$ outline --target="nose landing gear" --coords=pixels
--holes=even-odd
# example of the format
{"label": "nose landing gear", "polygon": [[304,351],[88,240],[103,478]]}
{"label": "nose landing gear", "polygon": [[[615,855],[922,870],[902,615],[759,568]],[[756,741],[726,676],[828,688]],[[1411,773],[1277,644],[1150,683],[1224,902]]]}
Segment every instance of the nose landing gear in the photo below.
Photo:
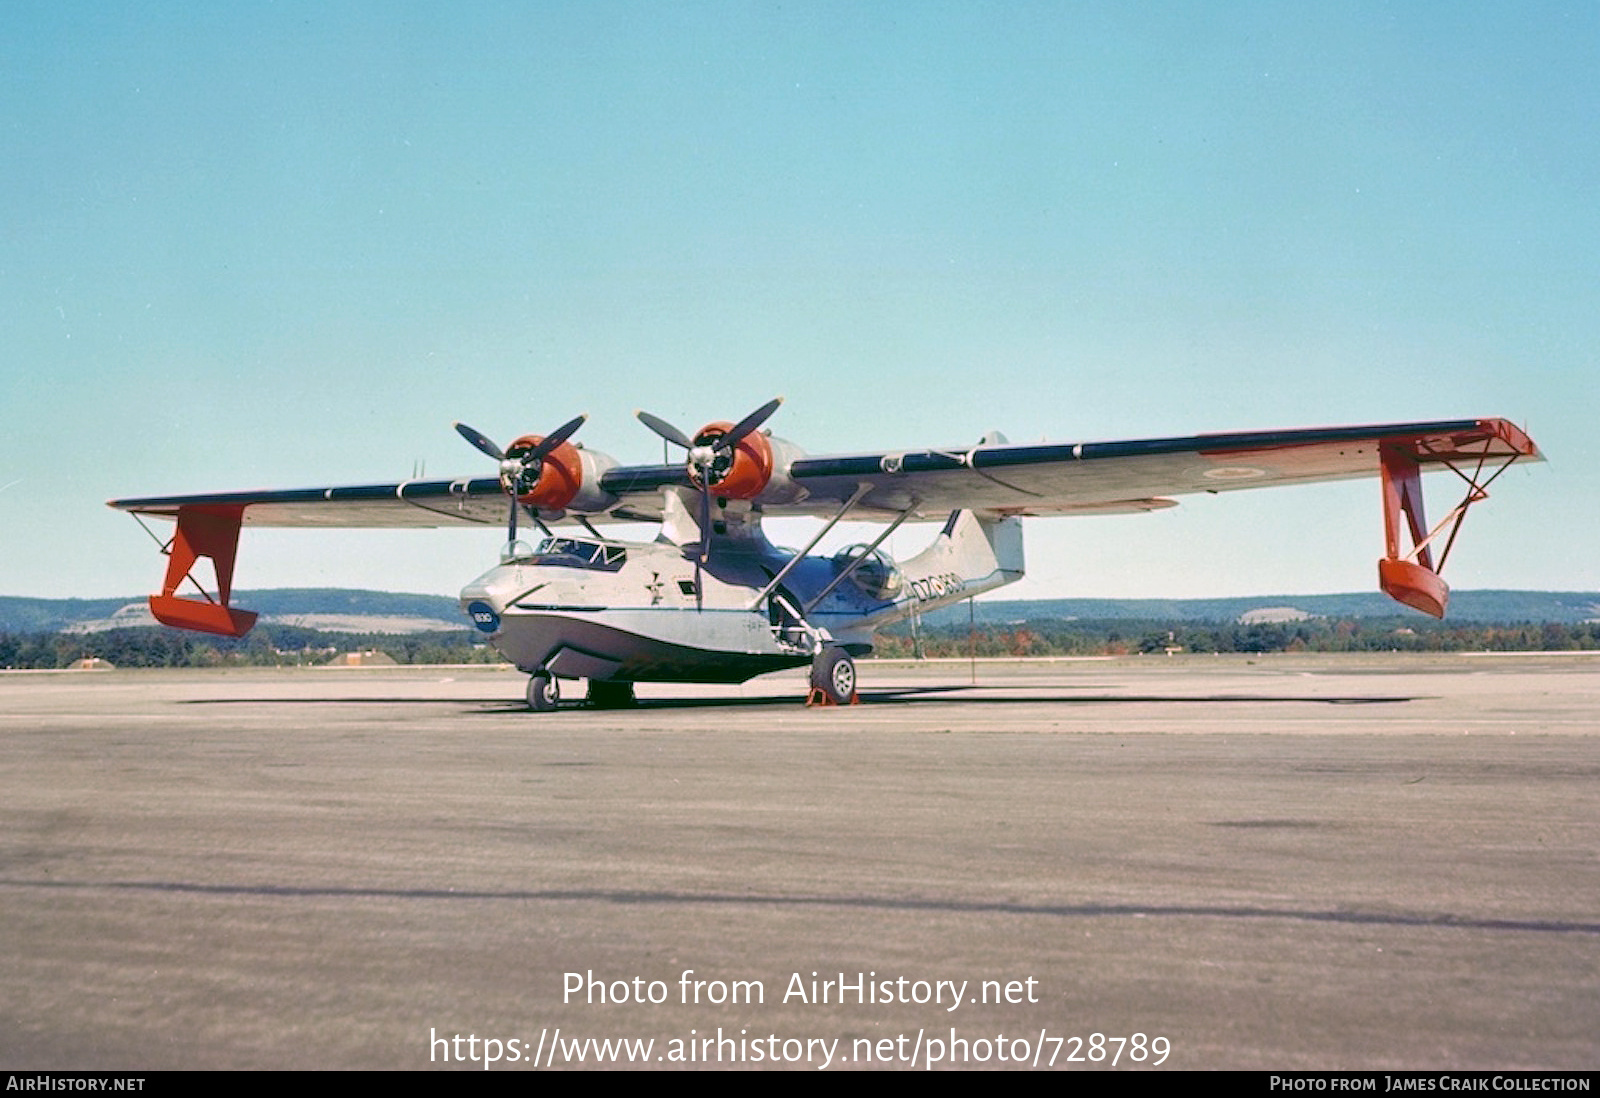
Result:
{"label": "nose landing gear", "polygon": [[538,712],[551,711],[558,707],[560,699],[558,681],[548,670],[538,670],[530,676],[527,688],[527,700],[529,709]]}
{"label": "nose landing gear", "polygon": [[[637,705],[633,682],[596,680],[591,678],[588,683],[585,701],[588,707],[596,709],[616,709],[631,708]],[[542,669],[531,674],[527,686],[527,703],[530,710],[537,712],[553,711],[560,706],[559,680],[549,671]]]}

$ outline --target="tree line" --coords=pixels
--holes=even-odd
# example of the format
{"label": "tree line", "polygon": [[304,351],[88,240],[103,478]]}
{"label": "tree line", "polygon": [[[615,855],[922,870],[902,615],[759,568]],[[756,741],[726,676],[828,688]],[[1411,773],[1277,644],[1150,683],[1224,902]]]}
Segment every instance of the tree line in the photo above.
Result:
{"label": "tree line", "polygon": [[[1399,616],[1380,618],[1320,618],[1287,623],[1175,622],[1159,619],[1031,620],[1002,624],[923,626],[915,631],[906,623],[880,634],[876,655],[887,658],[1030,657],[1183,653],[1549,651],[1600,650],[1600,623],[1449,623]],[[83,659],[100,658],[120,668],[238,666],[295,666],[325,664],[344,652],[378,650],[402,664],[497,663],[504,659],[473,630],[450,630],[403,635],[330,632],[293,626],[262,624],[241,640],[149,627],[136,627],[93,633],[0,633],[0,669],[61,669]]]}
{"label": "tree line", "polygon": [[241,640],[155,627],[134,627],[91,633],[0,633],[0,669],[65,669],[80,659],[102,659],[119,668],[245,666],[298,666],[326,664],[343,652],[379,650],[401,664],[498,663],[504,659],[470,630],[451,630],[401,635],[328,632],[301,627],[262,624]]}
{"label": "tree line", "polygon": [[1559,651],[1600,649],[1600,623],[1451,623],[1394,616],[1379,618],[1322,618],[1282,623],[1176,622],[1154,619],[1030,620],[1004,624],[950,625],[914,630],[907,624],[882,633],[876,655],[893,658],[997,657],[1028,657],[1186,653],[1364,652]]}

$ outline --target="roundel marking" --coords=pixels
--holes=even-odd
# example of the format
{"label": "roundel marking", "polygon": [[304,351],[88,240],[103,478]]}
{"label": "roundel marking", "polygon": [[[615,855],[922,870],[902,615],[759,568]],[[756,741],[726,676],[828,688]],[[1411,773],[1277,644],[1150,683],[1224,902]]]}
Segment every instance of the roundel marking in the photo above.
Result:
{"label": "roundel marking", "polygon": [[500,617],[491,605],[481,600],[475,600],[468,605],[467,611],[477,629],[486,633],[493,633],[498,630],[500,623]]}

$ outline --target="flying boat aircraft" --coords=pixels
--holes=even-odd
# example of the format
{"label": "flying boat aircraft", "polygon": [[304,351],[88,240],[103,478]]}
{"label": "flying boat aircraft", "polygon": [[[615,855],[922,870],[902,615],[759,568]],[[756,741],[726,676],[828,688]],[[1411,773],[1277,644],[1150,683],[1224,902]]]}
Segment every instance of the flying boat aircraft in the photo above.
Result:
{"label": "flying boat aircraft", "polygon": [[[586,417],[574,418],[547,435],[524,435],[504,448],[468,425],[455,425],[464,439],[498,464],[497,476],[112,500],[114,509],[176,521],[162,593],[150,597],[151,613],[166,625],[234,637],[248,633],[257,616],[229,602],[240,531],[245,526],[428,527],[505,524],[508,535],[498,563],[462,589],[460,603],[473,625],[529,678],[527,701],[536,712],[558,708],[561,681],[587,680],[587,702],[600,708],[630,705],[638,682],[739,683],[766,672],[811,664],[809,703],[846,704],[857,701],[855,657],[871,651],[878,629],[1023,578],[1022,518],[1149,512],[1177,505],[1168,496],[1376,476],[1381,482],[1386,553],[1377,563],[1380,589],[1408,606],[1442,618],[1449,592],[1440,574],[1466,511],[1513,462],[1543,458],[1526,433],[1502,419],[1257,431],[1139,440],[1015,445],[995,432],[966,447],[812,456],[763,427],[783,400],[777,397],[736,422],[712,422],[692,435],[645,411],[638,420],[684,453],[681,462],[628,466],[573,439]],[[1425,520],[1421,473],[1448,469],[1466,485],[1465,496],[1432,528]],[[824,521],[799,552],[774,546],[762,531],[766,516],[810,516]],[[902,523],[943,522],[928,548],[897,563],[881,547]],[[875,539],[828,555],[812,555],[836,524],[848,518],[883,525]],[[616,541],[598,527],[642,522],[659,526],[653,542]],[[202,556],[215,568],[214,595],[192,573]],[[542,535],[531,544],[518,535],[524,520]],[[179,593],[187,580],[201,597]]]}

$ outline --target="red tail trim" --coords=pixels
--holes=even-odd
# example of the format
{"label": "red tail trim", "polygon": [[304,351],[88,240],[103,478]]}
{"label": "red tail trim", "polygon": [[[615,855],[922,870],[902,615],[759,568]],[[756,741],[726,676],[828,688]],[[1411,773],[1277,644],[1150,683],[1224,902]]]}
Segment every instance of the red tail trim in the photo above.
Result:
{"label": "red tail trim", "polygon": [[[228,606],[243,510],[243,505],[190,505],[179,508],[176,532],[170,546],[168,566],[161,596],[150,596],[149,604],[152,614],[162,623],[173,627],[239,638],[249,632],[258,617],[254,612],[233,609]],[[191,573],[199,557],[210,557],[216,575],[217,599],[212,599]],[[175,593],[186,578],[200,587],[204,600],[180,597]]]}

